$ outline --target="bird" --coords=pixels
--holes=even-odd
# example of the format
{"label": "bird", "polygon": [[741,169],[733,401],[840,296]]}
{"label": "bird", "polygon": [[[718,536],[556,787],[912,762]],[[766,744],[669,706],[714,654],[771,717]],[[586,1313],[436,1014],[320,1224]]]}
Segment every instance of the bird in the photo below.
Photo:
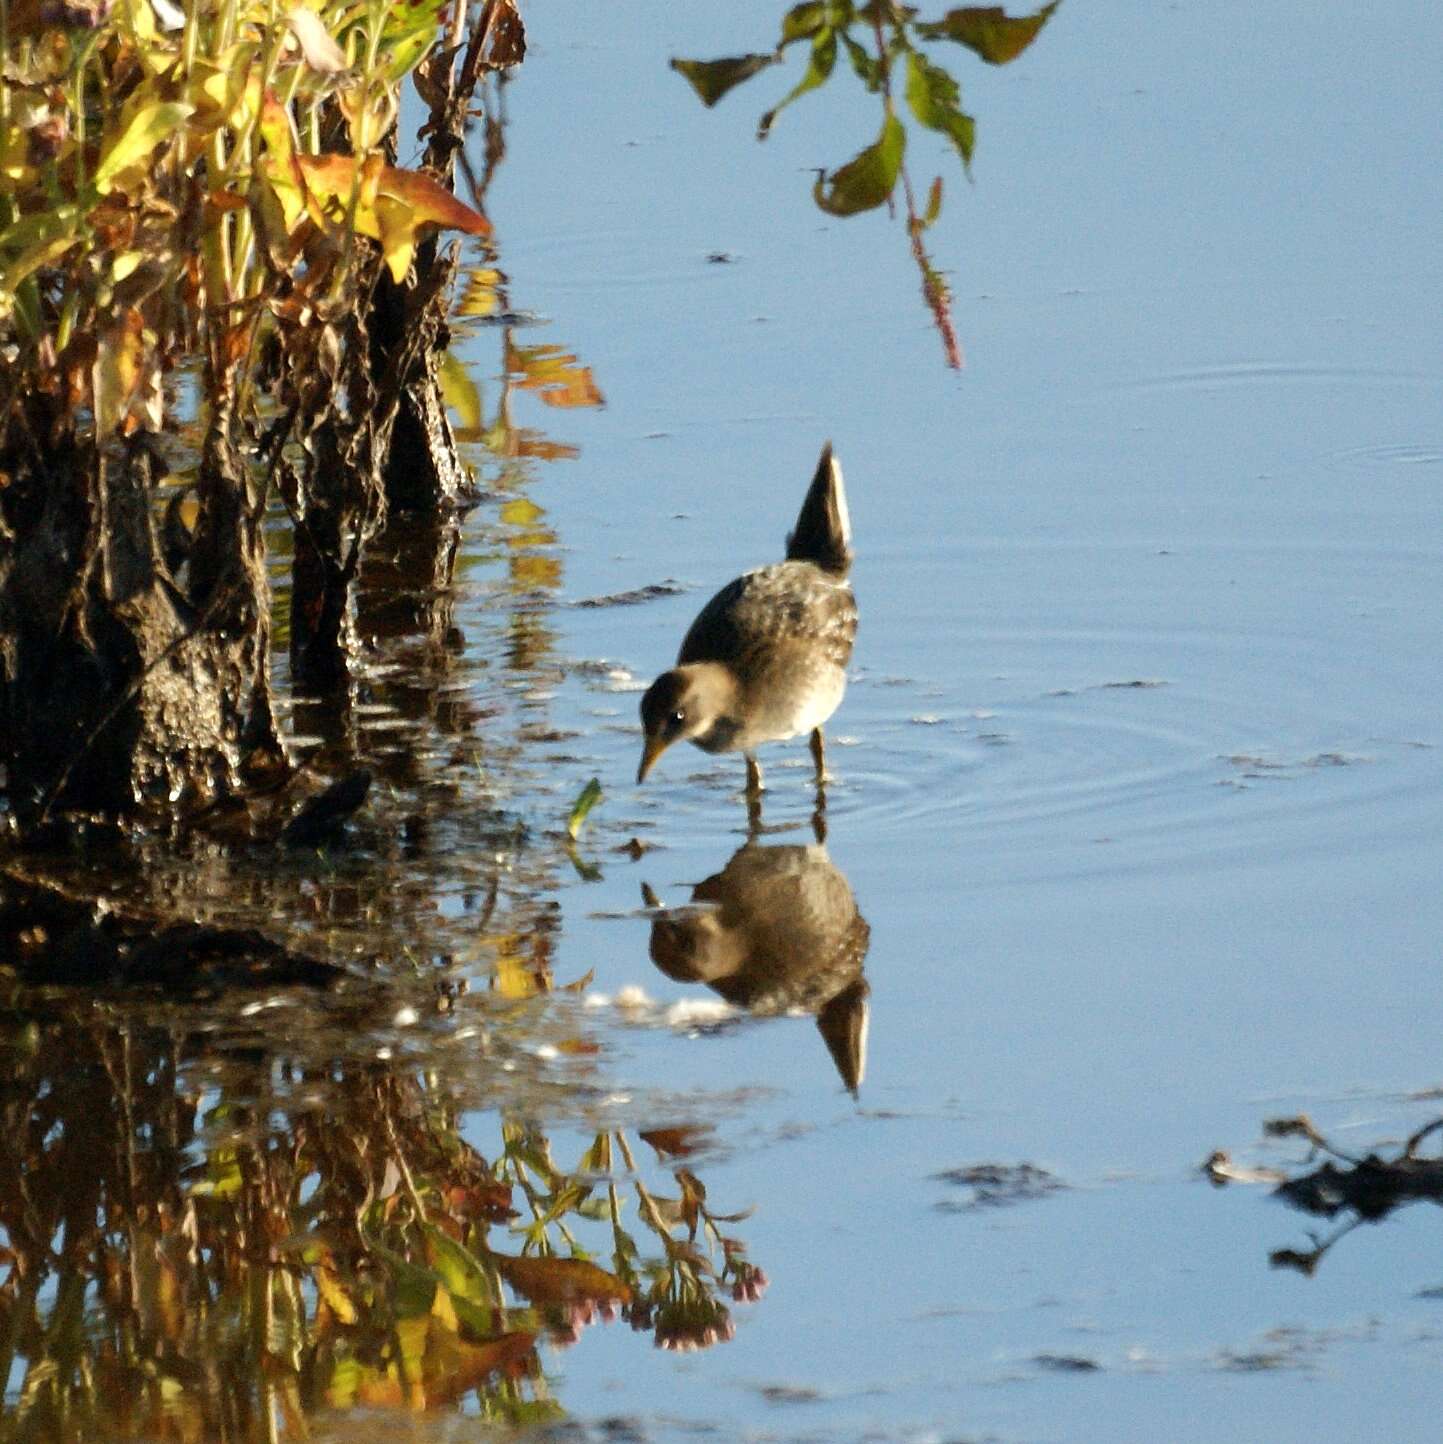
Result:
{"label": "bird", "polygon": [[746,759],[748,801],[756,806],[764,783],[755,750],[762,744],[809,733],[820,799],[826,777],[823,726],[841,703],[858,623],[857,606],[848,578],[852,560],[850,522],[841,467],[827,441],[787,544],[783,561],[751,570],[727,584],[702,608],[684,637],[675,666],[652,682],[639,703],[645,741],[636,780],[642,783],[667,747],[684,738],[708,753],[741,751]]}

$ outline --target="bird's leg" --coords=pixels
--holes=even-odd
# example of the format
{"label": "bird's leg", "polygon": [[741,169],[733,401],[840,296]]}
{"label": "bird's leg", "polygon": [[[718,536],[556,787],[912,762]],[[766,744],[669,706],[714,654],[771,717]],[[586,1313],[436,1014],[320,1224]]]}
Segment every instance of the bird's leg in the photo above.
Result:
{"label": "bird's leg", "polygon": [[816,810],[812,814],[812,832],[815,832],[817,842],[826,842],[826,742],[822,742],[822,730],[817,726],[812,731],[812,760],[816,765]]}
{"label": "bird's leg", "polygon": [[828,779],[825,764],[825,746],[822,728],[818,727],[813,730],[810,739],[810,749],[814,761],[816,780],[819,790]]}
{"label": "bird's leg", "polygon": [[761,802],[763,787],[761,768],[749,752],[746,756],[747,775],[746,800],[749,834],[756,834],[761,830],[762,822]]}

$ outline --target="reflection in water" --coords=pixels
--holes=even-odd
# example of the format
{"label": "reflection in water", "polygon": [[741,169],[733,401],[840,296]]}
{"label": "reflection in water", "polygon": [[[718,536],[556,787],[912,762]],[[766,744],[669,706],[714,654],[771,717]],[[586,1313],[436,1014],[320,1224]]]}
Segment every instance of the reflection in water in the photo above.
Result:
{"label": "reflection in water", "polygon": [[1312,1247],[1306,1250],[1282,1249],[1271,1251],[1268,1262],[1275,1268],[1289,1268],[1311,1277],[1332,1247],[1361,1223],[1379,1223],[1405,1204],[1424,1200],[1443,1206],[1443,1156],[1420,1156],[1421,1147],[1431,1134],[1443,1132],[1443,1117],[1431,1121],[1408,1138],[1394,1158],[1386,1158],[1373,1151],[1361,1156],[1345,1152],[1321,1135],[1306,1116],[1268,1121],[1264,1131],[1269,1138],[1300,1137],[1310,1143],[1312,1157],[1319,1151],[1332,1155],[1317,1168],[1293,1175],[1278,1169],[1237,1168],[1225,1152],[1213,1152],[1204,1169],[1216,1187],[1239,1182],[1274,1182],[1274,1195],[1299,1210],[1317,1217],[1342,1221],[1326,1236],[1311,1235]]}
{"label": "reflection in water", "polygon": [[[320,1409],[466,1409],[514,1425],[561,1417],[537,1345],[574,1343],[588,1324],[624,1320],[665,1348],[700,1349],[732,1337],[731,1300],[754,1302],[767,1286],[689,1163],[701,1140],[679,1127],[641,1135],[664,1164],[669,1187],[660,1190],[623,1131],[598,1131],[572,1168],[558,1163],[545,1131],[512,1115],[535,1113],[548,1087],[523,1024],[464,999],[446,1014],[458,1047],[449,1047],[443,1025],[397,1010],[394,992],[377,990],[372,1006],[292,1009],[285,1050],[267,1044],[279,996],[244,1007],[138,1009],[12,992],[0,1004],[0,1370],[7,1383],[0,1437],[47,1440],[303,1438]],[[464,1074],[471,1086],[511,1100],[493,1123],[459,1108],[455,1090]],[[586,1058],[580,1040],[555,1037],[547,1046]]]}
{"label": "reflection in water", "polygon": [[[855,1094],[865,1073],[869,986],[862,972],[871,933],[844,874],[833,864],[823,845],[762,845],[750,839],[719,872],[694,887],[690,906],[660,914],[653,920],[649,952],[658,969],[674,980],[705,983],[727,1001],[761,1016],[798,1012],[813,1014],[843,1083]],[[658,904],[649,888],[644,890],[649,907]]]}
{"label": "reflection in water", "polygon": [[[293,529],[284,508],[272,513],[278,697],[301,768],[179,837],[114,838],[111,847],[3,860],[0,881],[0,1209],[0,1439],[301,1439],[321,1409],[464,1409],[517,1425],[559,1417],[539,1345],[574,1343],[588,1324],[622,1320],[666,1349],[701,1349],[732,1337],[732,1304],[757,1301],[768,1281],[706,1194],[687,1129],[641,1133],[657,1163],[619,1129],[597,1132],[564,1164],[539,1119],[576,1116],[598,1097],[596,1043],[577,1035],[574,1012],[548,1007],[559,851],[515,814],[517,795],[547,803],[548,696],[562,669],[548,622],[562,578],[559,540],[529,492],[540,465],[576,456],[576,449],[513,421],[512,409],[596,407],[602,399],[587,367],[559,346],[521,346],[495,241],[471,276],[454,329],[498,342],[499,395],[490,406],[458,356],[446,361],[447,398],[477,472],[473,507],[423,516],[394,515],[361,556],[344,685],[303,693],[289,671]],[[482,194],[505,150],[497,104],[488,106]],[[37,995],[15,979],[39,973],[51,990]],[[87,985],[83,999],[58,995],[60,981]]]}

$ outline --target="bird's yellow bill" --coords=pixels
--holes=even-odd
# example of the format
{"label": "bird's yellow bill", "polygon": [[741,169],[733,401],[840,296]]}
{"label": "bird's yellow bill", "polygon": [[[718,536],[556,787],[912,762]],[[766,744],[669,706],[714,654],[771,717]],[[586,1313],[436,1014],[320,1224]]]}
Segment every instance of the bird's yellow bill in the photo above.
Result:
{"label": "bird's yellow bill", "polygon": [[644,742],[643,752],[637,775],[637,783],[643,782],[658,758],[668,745],[666,741],[656,736],[648,736]]}

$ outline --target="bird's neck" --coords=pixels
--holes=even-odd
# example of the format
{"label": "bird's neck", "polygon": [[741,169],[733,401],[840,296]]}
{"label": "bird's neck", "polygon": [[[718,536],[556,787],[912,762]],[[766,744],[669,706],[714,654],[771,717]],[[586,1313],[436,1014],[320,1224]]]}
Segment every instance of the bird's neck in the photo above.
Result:
{"label": "bird's neck", "polygon": [[687,678],[689,695],[700,703],[709,725],[692,739],[707,750],[730,750],[742,725],[742,701],[739,681],[734,671],[721,663],[706,661],[687,664],[678,668]]}

